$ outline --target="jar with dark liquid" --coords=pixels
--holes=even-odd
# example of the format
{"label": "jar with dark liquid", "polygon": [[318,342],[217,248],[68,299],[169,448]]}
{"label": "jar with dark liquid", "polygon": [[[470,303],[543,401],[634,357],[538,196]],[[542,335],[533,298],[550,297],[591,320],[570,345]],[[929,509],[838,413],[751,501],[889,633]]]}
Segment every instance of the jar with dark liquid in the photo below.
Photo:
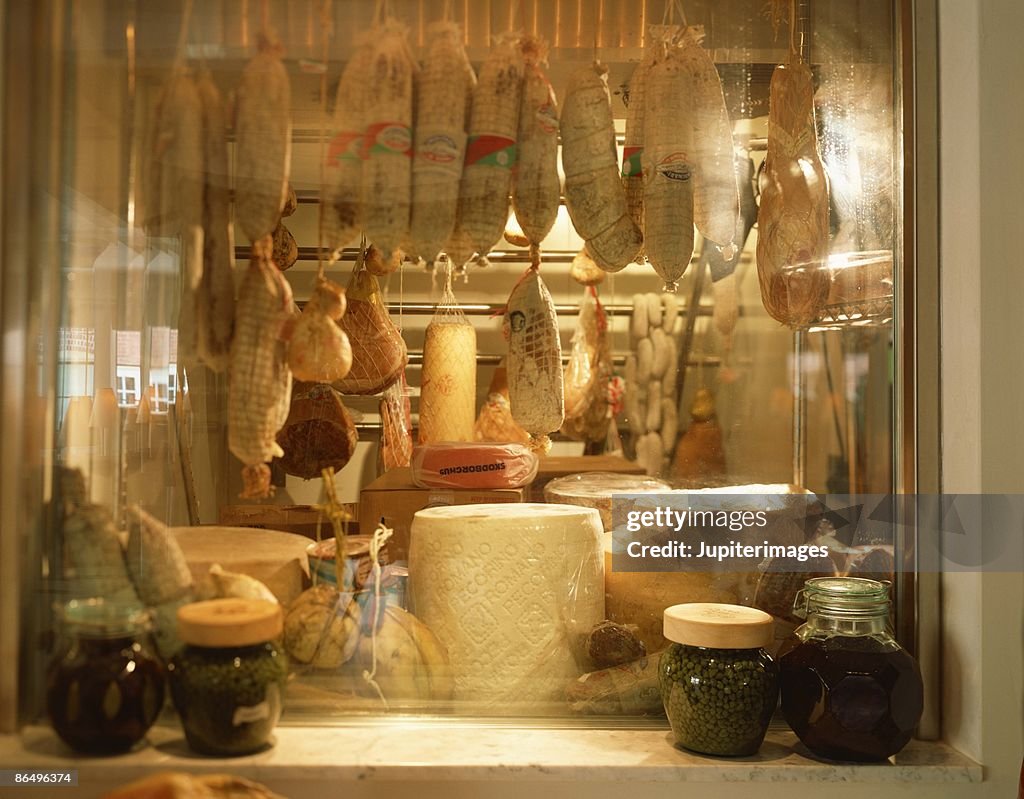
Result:
{"label": "jar with dark liquid", "polygon": [[163,669],[159,661],[145,646],[147,616],[141,607],[94,600],[72,600],[64,609],[63,618],[68,644],[50,665],[47,676],[47,709],[53,728],[63,741],[77,751],[92,754],[113,754],[129,750],[144,737],[159,715],[164,699],[165,683]]}
{"label": "jar with dark liquid", "polygon": [[900,751],[909,741],[923,711],[923,687],[918,663],[894,639],[889,622],[889,583],[859,578],[818,578],[808,580],[796,599],[793,612],[807,620],[779,650],[781,704],[784,717],[802,742],[815,754],[835,760],[881,761]]}

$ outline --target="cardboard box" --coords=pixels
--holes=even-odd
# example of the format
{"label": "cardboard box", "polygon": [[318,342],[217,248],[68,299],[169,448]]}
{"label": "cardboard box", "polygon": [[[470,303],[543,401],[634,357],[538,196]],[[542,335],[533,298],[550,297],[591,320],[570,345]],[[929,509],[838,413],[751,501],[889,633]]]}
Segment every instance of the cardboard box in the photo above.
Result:
{"label": "cardboard box", "polygon": [[383,517],[385,525],[394,529],[394,535],[387,544],[394,560],[406,560],[408,555],[409,533],[413,517],[416,511],[429,507],[472,504],[522,502],[527,501],[528,489],[499,489],[485,490],[465,489],[419,488],[412,481],[410,468],[396,468],[387,472],[361,490],[358,511],[359,527],[362,534],[367,535],[372,533]]}
{"label": "cardboard box", "polygon": [[544,486],[550,481],[556,478],[574,474],[590,472],[611,472],[623,474],[640,475],[645,474],[645,469],[637,463],[619,456],[605,455],[585,455],[581,456],[551,456],[541,458],[537,476],[530,487],[529,502],[544,502]]}
{"label": "cardboard box", "polygon": [[[291,505],[287,506],[267,505],[229,505],[220,507],[218,524],[224,526],[247,527],[274,530],[299,534],[316,541],[317,524],[322,515],[315,507],[307,505]],[[321,527],[321,537],[326,538],[333,536],[331,525],[326,518],[322,518]],[[355,505],[344,503],[347,510],[355,517]],[[353,534],[359,533],[354,524],[350,524],[348,531]]]}

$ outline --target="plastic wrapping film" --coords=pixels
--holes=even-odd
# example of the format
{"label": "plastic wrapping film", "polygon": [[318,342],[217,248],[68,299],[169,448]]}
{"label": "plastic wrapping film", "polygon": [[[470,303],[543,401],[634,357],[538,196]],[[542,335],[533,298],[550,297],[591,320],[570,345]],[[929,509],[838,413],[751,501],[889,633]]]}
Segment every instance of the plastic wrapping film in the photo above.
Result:
{"label": "plastic wrapping film", "polygon": [[[617,530],[605,537],[606,579],[606,598],[608,618],[618,622],[638,625],[639,633],[649,652],[659,651],[668,645],[662,634],[663,611],[668,606],[688,602],[712,602],[753,605],[776,616],[776,638],[784,637],[794,626],[787,624],[783,609],[792,607],[793,598],[807,575],[790,573],[785,563],[765,564],[760,571],[720,571],[714,570],[682,572],[626,572],[612,570],[614,552],[622,552],[633,535],[623,530]],[[750,510],[748,496],[768,501],[764,508],[773,529],[789,529],[795,537],[791,540],[772,540],[777,544],[802,544],[803,520],[808,512],[808,503],[815,501],[812,493],[798,486],[783,484],[751,484],[692,490],[671,490],[632,500],[631,510],[641,511],[679,502],[682,496],[691,507],[700,507],[702,500],[711,508]],[[749,543],[761,543],[759,538]]]}
{"label": "plastic wrapping film", "polygon": [[609,472],[590,472],[564,476],[550,481],[544,486],[544,497],[546,502],[568,504],[594,508],[599,511],[604,530],[612,530],[612,495],[618,493],[640,493],[669,491],[670,487],[667,483],[649,477]]}
{"label": "plastic wrapping film", "polygon": [[411,464],[412,477],[416,485],[425,488],[496,490],[522,487],[532,482],[538,473],[539,458],[524,444],[442,442],[414,447]]}
{"label": "plastic wrapping film", "polygon": [[591,668],[584,651],[587,635],[604,617],[604,562],[602,557],[600,516],[596,510],[578,506],[530,504],[495,504],[430,508],[417,512],[412,525],[409,564],[411,609],[449,652],[455,712],[489,715],[556,715],[566,713],[567,687]]}

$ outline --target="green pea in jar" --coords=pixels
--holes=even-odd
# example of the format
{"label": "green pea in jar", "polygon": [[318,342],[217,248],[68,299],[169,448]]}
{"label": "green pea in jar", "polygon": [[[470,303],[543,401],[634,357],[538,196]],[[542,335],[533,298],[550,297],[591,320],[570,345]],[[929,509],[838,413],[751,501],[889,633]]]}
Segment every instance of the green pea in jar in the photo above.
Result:
{"label": "green pea in jar", "polygon": [[755,754],[762,743],[778,700],[778,672],[776,664],[765,650],[773,638],[772,616],[759,610],[735,605],[711,603],[691,603],[672,606],[664,611],[664,636],[672,642],[660,659],[659,674],[662,699],[677,745],[698,753],[721,756],[745,756]]}
{"label": "green pea in jar", "polygon": [[184,605],[178,612],[178,633],[185,645],[168,666],[172,698],[180,716],[188,745],[199,753],[228,756],[251,753],[267,745],[281,713],[288,667],[287,655],[273,643],[281,635],[283,622],[280,605],[267,601],[228,598]]}

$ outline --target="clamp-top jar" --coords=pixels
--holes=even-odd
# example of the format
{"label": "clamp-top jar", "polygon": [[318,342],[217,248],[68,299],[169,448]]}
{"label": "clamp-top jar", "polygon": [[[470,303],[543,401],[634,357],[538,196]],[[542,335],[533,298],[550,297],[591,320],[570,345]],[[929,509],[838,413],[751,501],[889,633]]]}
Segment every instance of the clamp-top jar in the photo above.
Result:
{"label": "clamp-top jar", "polygon": [[98,599],[72,600],[63,608],[62,619],[69,644],[50,666],[47,677],[47,707],[54,729],[65,743],[79,751],[94,754],[110,754],[127,751],[143,738],[158,717],[164,701],[164,671],[158,659],[148,650],[148,615],[138,604],[111,602]]}
{"label": "clamp-top jar", "polygon": [[710,755],[741,756],[754,754],[762,743],[778,699],[777,667],[765,649],[773,640],[773,621],[770,615],[754,608],[717,603],[689,603],[670,607],[664,611],[664,637],[673,642],[662,655],[659,670],[662,699],[676,742],[687,749]]}
{"label": "clamp-top jar", "polygon": [[812,752],[835,760],[880,761],[900,751],[909,741],[923,710],[923,688],[918,663],[895,641],[889,622],[889,583],[860,578],[817,578],[808,580],[794,603],[794,614],[806,620],[778,651],[783,715],[799,738]]}

